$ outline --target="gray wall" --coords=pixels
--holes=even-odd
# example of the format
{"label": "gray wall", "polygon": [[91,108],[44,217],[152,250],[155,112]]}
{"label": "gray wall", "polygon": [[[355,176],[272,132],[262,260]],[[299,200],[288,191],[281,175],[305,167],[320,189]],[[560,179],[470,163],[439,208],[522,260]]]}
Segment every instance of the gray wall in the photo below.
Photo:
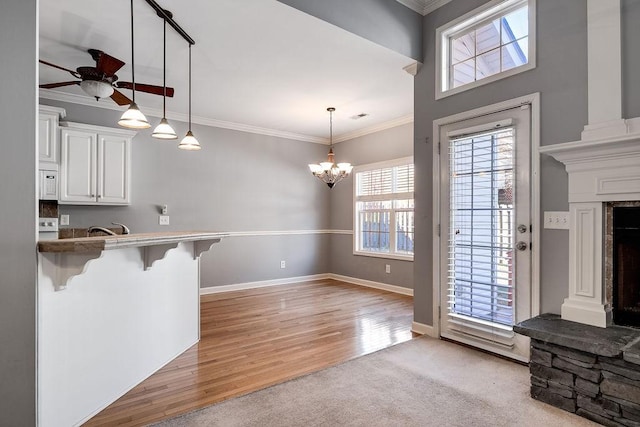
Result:
{"label": "gray wall", "polygon": [[297,0],[277,0],[279,1],[376,43],[419,61],[423,59],[422,40],[422,16],[394,0],[325,0],[321,1]]}
{"label": "gray wall", "polygon": [[[330,260],[332,273],[400,286],[409,288],[413,288],[413,262],[353,255],[353,236],[349,234],[333,234],[331,238]],[[413,155],[413,123],[400,126],[339,143],[334,148],[337,161],[347,161],[355,165],[361,165],[411,156]],[[335,186],[331,191],[331,228],[339,230],[353,230],[353,179],[349,178]],[[385,274],[385,264],[389,264],[391,268],[391,274]]]}
{"label": "gray wall", "polygon": [[629,118],[640,117],[640,50],[637,45],[640,40],[640,5],[640,0],[622,0],[622,28],[623,44],[622,48],[623,56],[623,118]]}
{"label": "gray wall", "polygon": [[[434,96],[435,88],[435,29],[484,3],[484,0],[455,0],[424,18],[424,42],[425,64],[415,78],[415,137],[416,189],[416,252],[414,267],[415,283],[414,301],[415,321],[428,325],[432,324],[432,207],[432,147],[424,142],[426,137],[432,138],[432,124],[435,119],[535,92],[541,92],[541,146],[578,140],[582,129],[587,122],[587,87],[586,2],[582,0],[537,0],[537,69],[436,101]],[[568,232],[555,230],[543,230],[541,245],[541,311],[559,313],[561,303],[568,292]],[[541,166],[541,210],[567,210],[567,177],[562,164],[544,157]]]}
{"label": "gray wall", "polygon": [[1,202],[0,241],[0,394],[0,426],[35,426],[36,414],[35,392],[36,294],[36,186],[35,175],[36,153],[36,92],[37,0],[3,0],[0,4],[0,57],[6,58],[1,68],[3,77],[0,81],[0,125],[5,131],[0,160],[0,198]]}
{"label": "gray wall", "polygon": [[[309,173],[307,165],[326,157],[326,146],[317,144],[198,125],[193,125],[193,131],[203,147],[201,151],[191,152],[176,149],[177,142],[158,141],[150,137],[151,130],[141,130],[132,142],[132,205],[123,207],[80,206],[60,205],[60,213],[70,214],[70,227],[107,226],[112,222],[124,222],[135,232],[206,230],[239,232],[264,231],[315,230],[329,228],[329,190]],[[327,251],[317,249],[328,246],[328,236],[321,234],[247,237],[234,237],[224,240],[203,256],[201,266],[201,286],[205,287],[325,273],[328,266]],[[67,112],[67,120],[115,128],[120,112],[42,99],[41,103],[63,107]],[[168,204],[171,226],[158,226],[159,205]],[[171,121],[179,135],[186,133],[186,123]],[[280,260],[287,260],[287,268],[280,270]],[[149,118],[154,125],[159,119]]]}

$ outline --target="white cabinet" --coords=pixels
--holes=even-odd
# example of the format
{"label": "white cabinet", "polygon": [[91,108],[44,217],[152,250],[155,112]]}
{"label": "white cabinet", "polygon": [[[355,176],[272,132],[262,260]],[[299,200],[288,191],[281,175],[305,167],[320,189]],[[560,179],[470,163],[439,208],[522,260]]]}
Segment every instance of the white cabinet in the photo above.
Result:
{"label": "white cabinet", "polygon": [[60,129],[60,186],[59,203],[64,204],[97,205],[125,205],[130,203],[131,149],[131,141],[136,132],[117,129],[101,127],[69,122],[63,122]]}
{"label": "white cabinet", "polygon": [[39,169],[54,170],[58,170],[58,157],[59,153],[58,140],[58,133],[59,119],[65,117],[65,109],[41,105],[39,108],[38,139]]}

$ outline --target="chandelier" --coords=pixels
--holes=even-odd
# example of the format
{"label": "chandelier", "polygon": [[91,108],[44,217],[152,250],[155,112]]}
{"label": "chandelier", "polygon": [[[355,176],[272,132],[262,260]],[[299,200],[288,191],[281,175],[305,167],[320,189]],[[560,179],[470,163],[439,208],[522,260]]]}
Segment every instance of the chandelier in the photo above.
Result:
{"label": "chandelier", "polygon": [[316,164],[308,164],[309,168],[312,174],[323,182],[327,184],[329,188],[333,188],[334,185],[343,179],[349,176],[353,168],[353,166],[349,163],[335,163],[335,156],[332,149],[333,143],[332,115],[336,108],[330,107],[326,109],[330,114],[330,146],[327,161]]}

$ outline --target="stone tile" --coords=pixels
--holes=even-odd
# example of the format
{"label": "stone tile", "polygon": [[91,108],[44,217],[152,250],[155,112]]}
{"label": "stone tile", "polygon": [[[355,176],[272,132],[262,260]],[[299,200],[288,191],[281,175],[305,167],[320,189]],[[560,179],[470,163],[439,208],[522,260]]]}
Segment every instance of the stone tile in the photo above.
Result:
{"label": "stone tile", "polygon": [[577,398],[577,406],[586,410],[590,412],[606,418],[614,418],[606,412],[603,406],[603,399],[592,399],[587,397],[579,396]]}
{"label": "stone tile", "polygon": [[576,395],[572,387],[554,382],[552,381],[548,381],[548,390],[563,397],[575,399]]}
{"label": "stone tile", "polygon": [[574,385],[573,374],[558,369],[546,367],[535,363],[530,363],[530,371],[531,375],[539,378],[553,381],[557,383],[572,386]]}
{"label": "stone tile", "polygon": [[624,350],[623,355],[624,360],[628,362],[636,365],[640,365],[640,337],[634,343],[630,343]]}
{"label": "stone tile", "polygon": [[605,398],[601,398],[602,400],[602,405],[605,411],[612,416],[620,416],[622,412],[621,413],[620,405],[617,403],[612,401]]}
{"label": "stone tile", "polygon": [[534,386],[531,386],[531,396],[535,399],[547,403],[551,405],[569,412],[576,412],[576,404],[574,399],[569,399],[561,396],[557,394],[551,392],[547,389]]}
{"label": "stone tile", "polygon": [[600,389],[599,385],[579,377],[575,378],[575,389],[579,392],[591,397],[595,397],[599,394]]}
{"label": "stone tile", "polygon": [[640,367],[635,370],[630,369],[620,366],[609,364],[601,361],[600,366],[603,371],[608,371],[619,375],[627,378],[631,380],[640,381]]}
{"label": "stone tile", "polygon": [[601,383],[600,387],[602,394],[625,400],[636,404],[640,404],[640,388],[612,379],[606,378]]}
{"label": "stone tile", "polygon": [[599,424],[609,427],[624,427],[624,425],[619,423],[615,421],[592,413],[580,407],[576,412],[576,414],[584,418],[586,418]]}
{"label": "stone tile", "polygon": [[632,328],[614,326],[605,328],[601,328],[560,319],[560,315],[544,314],[521,322],[514,327],[514,331],[540,341],[603,356],[612,357],[622,354],[622,349],[640,336],[640,330]]}
{"label": "stone tile", "polygon": [[628,378],[611,372],[605,371],[602,372],[604,378],[610,379],[636,387],[640,387],[640,382]]}
{"label": "stone tile", "polygon": [[556,357],[565,361],[573,364],[583,368],[592,369],[594,368],[596,364],[594,363],[589,363],[578,360],[575,359],[570,357],[559,355],[556,356]]}
{"label": "stone tile", "polygon": [[531,376],[531,384],[542,388],[546,388],[548,385],[548,384],[547,380],[543,379],[533,376]]}
{"label": "stone tile", "polygon": [[547,351],[559,356],[561,355],[567,357],[587,363],[596,363],[597,359],[595,355],[584,352],[571,349],[547,343],[539,342],[541,341],[532,340],[532,347]]}
{"label": "stone tile", "polygon": [[530,361],[548,367],[552,367],[552,359],[553,355],[550,352],[538,349],[532,346],[530,350]]}
{"label": "stone tile", "polygon": [[640,422],[637,422],[629,419],[619,418],[617,417],[613,419],[617,422],[618,422],[624,426],[631,427],[640,427]]}
{"label": "stone tile", "polygon": [[603,393],[603,397],[606,399],[610,400],[619,404],[623,411],[628,410],[636,413],[640,415],[640,404],[636,404],[627,400],[621,399],[613,396],[607,395]]}
{"label": "stone tile", "polygon": [[576,374],[578,376],[595,383],[599,382],[601,374],[599,370],[583,368],[567,361],[556,357],[552,361],[553,367]]}

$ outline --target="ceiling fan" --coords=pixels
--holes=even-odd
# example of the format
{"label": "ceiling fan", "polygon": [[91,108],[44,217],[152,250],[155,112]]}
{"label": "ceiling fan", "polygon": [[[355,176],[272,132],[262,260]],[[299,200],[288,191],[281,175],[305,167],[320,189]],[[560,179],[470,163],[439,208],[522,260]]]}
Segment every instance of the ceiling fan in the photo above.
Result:
{"label": "ceiling fan", "polygon": [[[85,66],[79,67],[74,71],[51,63],[43,60],[39,60],[40,63],[68,72],[74,77],[80,80],[43,84],[38,87],[42,88],[51,89],[59,87],[74,85],[78,85],[88,94],[94,97],[98,100],[108,96],[119,105],[129,105],[133,101],[116,89],[133,89],[133,83],[119,81],[116,72],[126,64],[122,61],[109,55],[100,50],[94,49],[89,49],[88,52],[96,63],[96,66]],[[163,95],[165,87],[159,86],[135,83],[135,90],[158,95]],[[174,88],[166,87],[166,96],[173,97],[174,93]]]}

